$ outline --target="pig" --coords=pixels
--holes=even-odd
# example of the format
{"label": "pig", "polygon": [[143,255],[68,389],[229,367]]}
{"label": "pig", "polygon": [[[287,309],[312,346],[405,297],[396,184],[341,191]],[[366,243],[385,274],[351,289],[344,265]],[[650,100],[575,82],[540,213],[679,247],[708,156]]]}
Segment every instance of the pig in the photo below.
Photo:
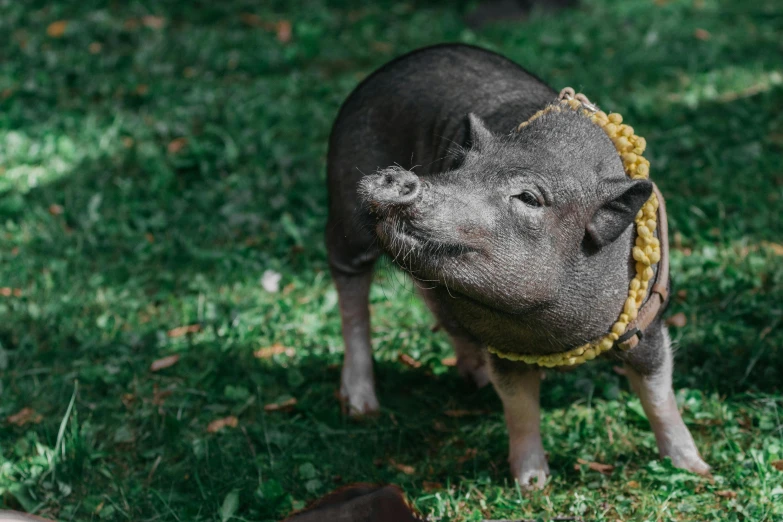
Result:
{"label": "pig", "polygon": [[[343,103],[330,134],[327,164],[329,207],[326,240],[330,270],[337,289],[345,349],[339,394],[349,415],[364,416],[379,411],[374,379],[368,298],[375,261],[384,253],[412,277],[424,300],[450,338],[457,356],[459,371],[481,385],[491,382],[502,401],[509,438],[509,461],[513,477],[525,488],[543,488],[549,471],[540,433],[540,367],[497,357],[487,346],[509,353],[545,355],[565,352],[605,335],[622,310],[633,272],[634,218],[653,190],[650,180],[628,178],[614,144],[600,127],[577,111],[551,111],[522,128],[518,125],[557,99],[557,93],[537,77],[499,54],[468,45],[448,44],[418,49],[381,67],[362,82]],[[704,475],[710,473],[677,409],[672,386],[673,358],[669,334],[657,315],[633,350],[608,352],[623,368],[649,419],[661,457],[670,457],[675,466]]]}

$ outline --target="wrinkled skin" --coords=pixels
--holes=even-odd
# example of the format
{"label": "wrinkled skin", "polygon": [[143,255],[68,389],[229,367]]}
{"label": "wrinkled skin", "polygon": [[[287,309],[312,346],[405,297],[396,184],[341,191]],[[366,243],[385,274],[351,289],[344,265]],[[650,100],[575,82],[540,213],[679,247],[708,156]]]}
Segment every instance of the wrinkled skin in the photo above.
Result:
{"label": "wrinkled skin", "polygon": [[[548,113],[516,133],[517,125],[556,99],[555,93],[535,77],[498,55],[459,44],[422,49],[392,62],[364,81],[343,105],[330,138],[329,162],[330,214],[326,234],[332,272],[338,290],[346,351],[340,392],[347,412],[358,416],[374,413],[379,407],[374,385],[367,300],[374,262],[383,251],[416,280],[426,302],[453,341],[460,371],[479,384],[491,381],[503,401],[510,441],[509,461],[514,475],[524,487],[543,487],[548,469],[539,429],[539,370],[488,355],[487,344],[508,352],[542,354],[563,352],[604,335],[621,311],[633,273],[630,254],[633,238],[632,219],[653,190],[650,181],[627,179],[614,146],[602,130],[586,118],[571,111]],[[671,388],[671,354],[664,326],[658,320],[636,348],[620,355],[651,422],[662,455],[671,456],[676,465],[704,474],[708,471],[676,409]]]}

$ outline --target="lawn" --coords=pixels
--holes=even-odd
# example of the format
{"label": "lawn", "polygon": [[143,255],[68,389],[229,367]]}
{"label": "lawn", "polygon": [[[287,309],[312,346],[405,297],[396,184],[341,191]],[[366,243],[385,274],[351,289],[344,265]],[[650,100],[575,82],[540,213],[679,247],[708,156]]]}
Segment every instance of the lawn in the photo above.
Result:
{"label": "lawn", "polygon": [[[535,14],[529,20],[469,30],[464,21],[473,4],[447,0],[362,2],[358,0],[159,2],[0,0],[0,403],[0,505],[64,520],[272,521],[341,485],[361,481],[398,483],[420,511],[434,521],[498,519],[783,521],[783,7],[778,0],[583,1],[579,10]],[[570,84],[606,109],[620,112],[647,141],[653,176],[668,199],[672,234],[674,299],[668,312],[677,349],[675,384],[683,415],[715,477],[711,481],[679,471],[657,458],[655,442],[639,403],[609,362],[593,362],[570,373],[550,372],[542,386],[544,442],[554,476],[543,492],[524,493],[513,485],[506,461],[506,435],[500,401],[491,389],[474,390],[447,365],[451,350],[406,278],[386,262],[371,293],[381,416],[361,423],[344,418],[336,398],[342,347],[336,299],[325,258],[325,153],[329,128],[344,97],[374,68],[407,50],[442,41],[472,42],[501,52],[538,74],[557,89]],[[589,462],[614,466],[602,474]]]}

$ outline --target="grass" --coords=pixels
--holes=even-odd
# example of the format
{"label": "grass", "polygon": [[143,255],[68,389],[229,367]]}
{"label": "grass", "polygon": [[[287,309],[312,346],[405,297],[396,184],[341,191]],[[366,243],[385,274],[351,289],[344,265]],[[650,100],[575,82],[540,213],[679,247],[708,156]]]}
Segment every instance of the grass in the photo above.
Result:
{"label": "grass", "polygon": [[[471,5],[443,0],[413,3],[310,0],[306,3],[236,0],[212,2],[0,1],[0,243],[0,489],[2,505],[67,520],[275,520],[340,485],[357,481],[397,482],[430,520],[533,519],[783,521],[783,473],[772,464],[783,460],[783,172],[780,161],[783,150],[783,10],[778,2],[583,0],[581,8],[471,31],[463,20]],[[569,374],[550,373],[543,387],[543,434],[554,477],[543,493],[521,493],[510,480],[501,405],[492,390],[474,391],[441,361],[452,354],[443,333],[430,333],[431,319],[403,276],[387,265],[381,269],[371,295],[382,416],[373,422],[355,423],[341,416],[336,398],[342,342],[324,250],[326,138],[339,105],[358,81],[388,59],[417,47],[441,41],[471,42],[503,52],[558,87],[572,85],[606,108],[620,111],[648,141],[654,177],[668,197],[673,238],[674,301],[668,314],[684,314],[686,325],[672,329],[678,348],[675,383],[685,419],[716,476],[713,483],[677,470],[656,458],[655,443],[639,404],[608,363],[595,362]],[[268,270],[282,275],[279,292],[267,292],[260,283]],[[610,475],[599,474],[577,460],[615,465]],[[209,423],[232,416],[239,422],[212,434]],[[153,373],[151,363],[175,354],[177,363]],[[292,398],[299,402],[290,410],[265,411]],[[415,369],[397,362],[401,353],[422,363]]]}

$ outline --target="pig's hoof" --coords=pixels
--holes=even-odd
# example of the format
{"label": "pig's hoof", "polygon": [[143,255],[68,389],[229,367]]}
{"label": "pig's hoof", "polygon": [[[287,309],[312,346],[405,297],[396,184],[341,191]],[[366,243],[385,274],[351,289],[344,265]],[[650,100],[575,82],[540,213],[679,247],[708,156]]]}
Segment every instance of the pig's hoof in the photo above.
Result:
{"label": "pig's hoof", "polygon": [[701,459],[700,455],[678,455],[676,456],[670,456],[672,460],[672,463],[675,467],[689,471],[707,478],[711,478],[711,467]]}
{"label": "pig's hoof", "polygon": [[517,459],[516,466],[512,460],[512,469],[515,478],[523,489],[528,490],[539,490],[544,488],[546,484],[546,479],[549,474],[549,469],[545,454],[542,452],[533,452],[526,454],[523,458]]}
{"label": "pig's hoof", "polygon": [[379,412],[379,403],[372,386],[356,386],[349,388],[342,385],[340,395],[343,413],[355,418],[365,417],[374,415]]}
{"label": "pig's hoof", "polygon": [[526,470],[516,477],[516,479],[519,483],[522,489],[530,491],[543,489],[546,484],[546,479],[549,471],[545,469],[529,469],[531,470]]}

